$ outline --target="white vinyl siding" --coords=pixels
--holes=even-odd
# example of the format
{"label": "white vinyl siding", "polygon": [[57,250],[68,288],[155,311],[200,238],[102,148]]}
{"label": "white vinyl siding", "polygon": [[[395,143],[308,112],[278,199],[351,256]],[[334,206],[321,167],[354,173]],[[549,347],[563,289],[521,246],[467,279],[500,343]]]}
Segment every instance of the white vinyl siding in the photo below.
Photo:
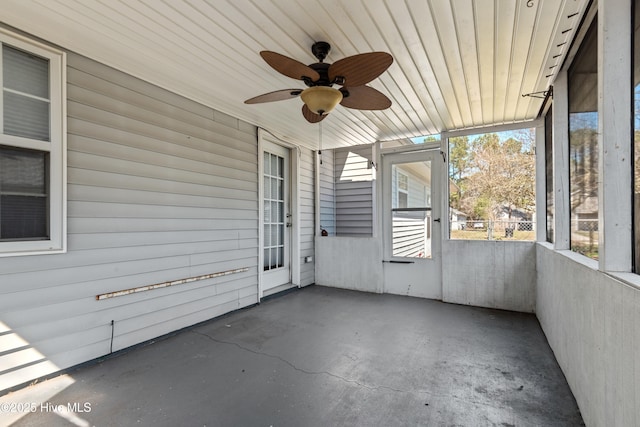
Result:
{"label": "white vinyl siding", "polygon": [[[30,257],[0,258],[0,296],[1,328],[0,364],[8,368],[0,377],[0,390],[109,353],[113,319],[114,351],[257,302],[258,220],[257,131],[255,127],[75,54],[68,57],[68,253],[55,256],[36,255]],[[246,267],[246,271],[180,285],[97,301],[95,295]],[[303,255],[312,249],[307,237],[303,236]],[[314,280],[305,266],[302,281]],[[313,226],[303,221],[303,229],[312,235]]]}
{"label": "white vinyl siding", "polygon": [[409,191],[408,184],[408,176],[397,169],[395,169],[396,173],[394,177],[396,185],[394,187],[396,190],[395,194],[396,200],[393,206],[397,208],[408,208],[408,195]]}
{"label": "white vinyl siding", "polygon": [[334,156],[334,168],[336,211],[336,234],[344,236],[348,235],[355,236],[371,236],[373,232],[373,176],[371,167],[372,157],[372,145],[361,146],[335,150]]}
{"label": "white vinyl siding", "polygon": [[[314,246],[315,222],[314,167],[314,159],[315,153],[310,150],[305,148],[300,148],[300,180],[299,184],[300,206],[300,256],[299,260],[300,264],[300,286],[306,286],[315,283],[315,265]],[[305,263],[305,257],[311,256],[314,261],[310,263]]]}
{"label": "white vinyl siding", "polygon": [[[392,192],[392,203],[393,207],[398,207],[398,192],[404,192],[407,196],[407,207],[411,208],[416,207],[431,207],[430,199],[430,195],[426,187],[429,182],[425,182],[424,178],[417,175],[408,170],[402,170],[402,166],[400,165],[393,169],[397,172],[392,175],[392,188],[396,190]],[[402,190],[398,185],[398,175],[402,175],[406,177],[407,181],[407,190]]]}

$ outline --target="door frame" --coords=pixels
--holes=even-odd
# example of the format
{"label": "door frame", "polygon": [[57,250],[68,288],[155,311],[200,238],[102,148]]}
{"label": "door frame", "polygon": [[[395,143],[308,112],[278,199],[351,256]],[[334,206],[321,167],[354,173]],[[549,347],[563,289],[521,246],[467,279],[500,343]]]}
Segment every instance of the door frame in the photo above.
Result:
{"label": "door frame", "polygon": [[291,212],[290,243],[290,264],[291,274],[290,283],[270,289],[274,293],[291,288],[300,286],[300,201],[299,188],[300,166],[300,151],[299,147],[281,140],[266,130],[258,128],[258,154],[257,158],[258,168],[258,301],[267,296],[263,287],[264,243],[264,210],[263,206],[264,200],[264,172],[263,163],[265,142],[277,145],[289,150],[290,208]]}
{"label": "door frame", "polygon": [[[445,155],[440,140],[423,144],[407,145],[379,150],[378,163],[382,169],[381,177],[382,181],[378,187],[377,197],[380,202],[378,206],[378,229],[382,247],[383,265],[383,274],[382,293],[388,293],[388,289],[386,277],[390,270],[397,266],[388,261],[403,261],[403,259],[391,256],[390,228],[389,210],[391,201],[390,188],[392,177],[387,175],[391,173],[395,158],[400,158],[404,155],[418,154],[428,152],[433,156],[432,161],[439,166],[432,172],[432,199],[435,195],[432,207],[440,209],[434,218],[440,218],[439,225],[432,221],[432,245],[432,259],[424,259],[407,260],[416,264],[433,262],[433,268],[438,268],[437,281],[428,294],[412,295],[420,297],[442,300],[443,290],[442,253],[446,228],[448,205],[444,206],[448,195],[446,187],[446,168]],[[438,162],[443,158],[443,163]]]}

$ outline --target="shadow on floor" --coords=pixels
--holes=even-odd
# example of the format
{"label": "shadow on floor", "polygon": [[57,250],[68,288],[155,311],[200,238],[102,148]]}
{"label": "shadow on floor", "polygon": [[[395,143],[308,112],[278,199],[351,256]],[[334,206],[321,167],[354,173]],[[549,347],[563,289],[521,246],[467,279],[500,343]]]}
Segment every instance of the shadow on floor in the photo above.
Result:
{"label": "shadow on floor", "polygon": [[[430,300],[356,292],[312,286],[191,328],[169,338],[67,374],[76,381],[45,402],[53,409],[70,404],[74,412],[39,409],[19,419],[14,426],[92,425],[101,426],[388,426],[406,425],[461,426],[583,426],[575,400],[534,315],[447,304]],[[61,377],[15,392],[24,400],[29,393],[37,397],[39,387],[54,386]]]}

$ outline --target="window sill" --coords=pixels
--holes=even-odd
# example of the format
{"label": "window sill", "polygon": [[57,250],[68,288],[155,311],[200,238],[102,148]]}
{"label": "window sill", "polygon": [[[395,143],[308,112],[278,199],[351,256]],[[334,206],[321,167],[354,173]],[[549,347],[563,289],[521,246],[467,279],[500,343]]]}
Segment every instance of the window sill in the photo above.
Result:
{"label": "window sill", "polygon": [[541,241],[543,242],[538,241],[540,242],[535,242],[539,245],[544,247],[549,250],[554,250],[554,244],[547,241]]}
{"label": "window sill", "polygon": [[595,271],[598,271],[599,267],[598,261],[592,259],[571,250],[566,249],[564,250],[553,250],[557,253],[570,259],[575,262],[588,268]]}
{"label": "window sill", "polygon": [[503,239],[494,239],[490,240],[486,239],[454,239],[448,238],[444,241],[451,242],[471,242],[494,243],[506,243],[510,244],[513,243],[518,244],[527,243],[532,245],[536,243],[534,240],[519,240],[511,239],[507,240]]}
{"label": "window sill", "polygon": [[57,245],[52,241],[38,241],[36,242],[8,242],[0,243],[0,258],[5,257],[54,254],[66,253],[66,247],[61,245]]}
{"label": "window sill", "polygon": [[598,261],[594,260],[570,250],[555,250],[552,243],[545,242],[538,242],[538,245],[542,246],[551,251],[568,258],[578,264],[597,272],[601,272],[603,274],[621,282],[626,285],[636,289],[640,290],[640,275],[629,272],[617,272],[603,271],[599,270],[599,265]]}
{"label": "window sill", "polygon": [[329,237],[332,238],[337,238],[360,239],[371,239],[375,237],[371,235],[354,234],[352,235],[346,234],[342,234],[340,235],[319,236],[316,237],[325,238]]}
{"label": "window sill", "polygon": [[620,282],[637,290],[640,290],[640,275],[634,273],[620,272],[607,272],[605,274],[616,280],[620,281]]}

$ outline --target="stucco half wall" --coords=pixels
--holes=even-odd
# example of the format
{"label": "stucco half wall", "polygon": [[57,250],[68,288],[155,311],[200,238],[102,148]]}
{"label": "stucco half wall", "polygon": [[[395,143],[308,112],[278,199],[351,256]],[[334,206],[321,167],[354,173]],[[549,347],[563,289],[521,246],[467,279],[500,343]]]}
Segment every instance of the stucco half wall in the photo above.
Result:
{"label": "stucco half wall", "polygon": [[534,312],[536,304],[536,247],[534,242],[516,241],[484,241],[462,240],[444,240],[442,256],[443,280],[443,301],[460,304],[524,312]]}
{"label": "stucco half wall", "polygon": [[315,248],[317,260],[316,265],[316,284],[339,288],[381,293],[383,288],[382,246],[379,239],[362,237],[330,237],[326,236],[316,238]]}
{"label": "stucco half wall", "polygon": [[[534,242],[468,241],[447,240],[443,242],[442,273],[443,301],[452,303],[502,309],[523,312],[534,312],[536,303],[536,247]],[[318,237],[316,241],[316,283],[320,285],[379,293],[384,292],[382,254],[382,244],[379,238],[347,237]]]}
{"label": "stucco half wall", "polygon": [[545,244],[539,244],[537,248],[537,316],[555,356],[565,375],[582,413],[586,425],[601,426],[637,426],[640,421],[640,408],[637,404],[640,388],[640,289],[597,270],[597,262],[569,251],[554,251]]}

